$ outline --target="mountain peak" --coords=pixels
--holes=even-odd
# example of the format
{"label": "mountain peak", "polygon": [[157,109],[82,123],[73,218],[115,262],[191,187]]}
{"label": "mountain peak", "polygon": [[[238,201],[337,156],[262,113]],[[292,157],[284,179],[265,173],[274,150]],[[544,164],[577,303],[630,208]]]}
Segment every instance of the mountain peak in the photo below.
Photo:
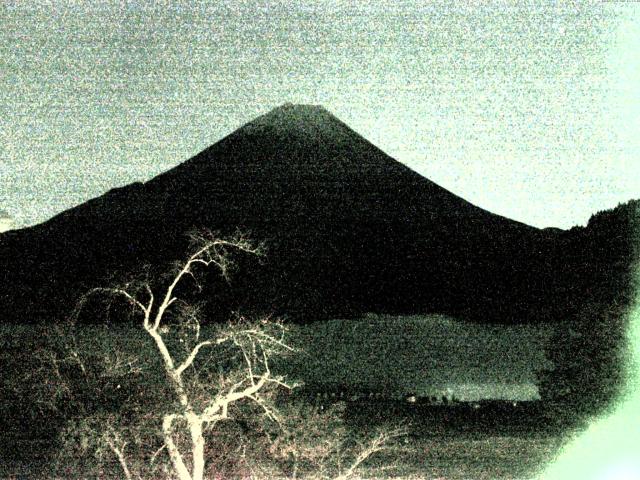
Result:
{"label": "mountain peak", "polygon": [[[228,308],[305,317],[351,315],[359,312],[420,313],[435,311],[481,320],[506,321],[534,316],[534,303],[547,284],[538,256],[538,230],[491,214],[463,200],[390,157],[321,106],[284,104],[253,120],[185,162],[143,184],[125,186],[61,214],[44,225],[2,237],[0,244],[0,285],[14,285],[4,296],[15,298],[11,312],[2,318],[48,320],[54,307],[61,317],[70,303],[83,294],[81,288],[100,285],[117,276],[127,277],[145,264],[157,268],[182,256],[186,246],[184,234],[197,226],[227,236],[240,228],[258,242],[269,243],[269,260],[246,277],[246,282],[221,300],[220,312]],[[30,293],[37,290],[43,300],[34,306]],[[257,297],[245,300],[245,288]],[[517,256],[520,268],[511,268]]]}
{"label": "mountain peak", "polygon": [[271,112],[282,111],[312,112],[323,112],[328,113],[327,109],[321,105],[311,104],[295,104],[291,102],[285,102],[285,103],[271,110]]}
{"label": "mountain peak", "polygon": [[289,136],[303,136],[309,138],[323,139],[327,141],[335,141],[346,136],[350,136],[354,133],[335,116],[325,108],[319,105],[285,103],[275,108],[244,126],[241,130],[247,133],[267,130]]}
{"label": "mountain peak", "polygon": [[218,160],[224,158],[242,162],[245,174],[249,165],[260,165],[254,174],[261,175],[267,170],[284,169],[299,172],[301,168],[308,174],[329,173],[334,168],[343,172],[347,169],[365,175],[365,164],[378,165],[377,170],[388,168],[397,169],[399,164],[374,146],[321,105],[284,103],[247,123],[217,143],[162,176],[188,175],[202,179],[208,176],[200,170],[195,175],[193,168],[219,169]]}
{"label": "mountain peak", "polygon": [[279,123],[280,122],[294,123],[303,122],[307,123],[340,122],[334,115],[321,105],[284,103],[265,114],[257,118],[253,123],[262,121]]}

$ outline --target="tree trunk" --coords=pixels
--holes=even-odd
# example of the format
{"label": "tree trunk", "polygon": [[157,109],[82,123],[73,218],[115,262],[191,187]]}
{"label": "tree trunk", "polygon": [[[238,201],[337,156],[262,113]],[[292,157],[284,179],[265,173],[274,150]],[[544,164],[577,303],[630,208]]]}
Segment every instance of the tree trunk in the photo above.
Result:
{"label": "tree trunk", "polygon": [[201,418],[197,415],[193,413],[187,415],[187,419],[191,436],[193,464],[193,471],[192,480],[203,480],[205,460],[204,459],[204,440],[202,428],[202,423]]}
{"label": "tree trunk", "polygon": [[163,433],[168,452],[176,474],[180,480],[193,480],[184,462],[176,444],[173,440],[173,425],[174,415],[168,415],[164,417],[163,424]]}

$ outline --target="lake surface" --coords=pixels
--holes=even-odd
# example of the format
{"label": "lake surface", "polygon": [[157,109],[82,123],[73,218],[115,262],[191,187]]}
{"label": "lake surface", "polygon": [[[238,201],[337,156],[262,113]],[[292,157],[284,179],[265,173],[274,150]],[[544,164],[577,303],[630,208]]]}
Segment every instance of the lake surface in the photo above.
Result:
{"label": "lake surface", "polygon": [[472,324],[441,315],[417,316],[393,316],[369,315],[361,319],[320,321],[308,325],[291,327],[290,342],[305,353],[282,367],[291,375],[302,380],[309,388],[326,389],[346,388],[386,392],[393,396],[414,394],[422,396],[452,396],[461,401],[474,401],[488,399],[499,399],[519,401],[540,399],[536,382],[537,372],[551,365],[545,356],[544,349],[549,337],[549,327],[528,325],[514,326]]}

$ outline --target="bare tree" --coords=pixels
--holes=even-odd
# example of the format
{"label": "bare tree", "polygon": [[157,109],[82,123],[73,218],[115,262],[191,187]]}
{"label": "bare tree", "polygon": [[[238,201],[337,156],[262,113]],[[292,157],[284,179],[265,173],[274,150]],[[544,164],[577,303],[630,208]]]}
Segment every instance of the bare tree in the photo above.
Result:
{"label": "bare tree", "polygon": [[[368,438],[355,438],[346,431],[339,412],[329,409],[319,413],[287,403],[276,406],[274,395],[277,391],[288,391],[296,386],[270,370],[273,357],[291,354],[294,350],[285,340],[286,329],[281,321],[268,317],[252,322],[238,315],[227,324],[202,326],[200,309],[185,300],[180,292],[186,292],[191,282],[196,282],[205,269],[214,268],[228,281],[233,266],[232,253],[262,255],[261,249],[240,235],[226,241],[209,234],[193,235],[194,249],[186,261],[179,263],[160,289],[148,280],[127,283],[121,287],[92,289],[79,303],[74,316],[76,320],[90,298],[98,295],[111,301],[121,298],[141,324],[140,334],[150,348],[138,348],[140,341],[137,337],[127,349],[113,344],[113,332],[106,328],[102,339],[77,339],[74,332],[60,333],[66,345],[61,354],[53,357],[53,375],[67,397],[71,398],[73,389],[64,379],[65,369],[77,372],[77,383],[86,383],[83,400],[76,402],[84,411],[70,421],[63,437],[76,458],[85,458],[90,451],[97,461],[95,468],[117,469],[125,479],[169,477],[184,480],[196,480],[222,475],[262,477],[334,478],[344,480],[354,476],[370,457],[390,446],[395,438],[406,433],[405,429],[387,428]],[[122,404],[119,393],[129,400],[135,384],[143,392],[131,402]],[[153,372],[162,372],[162,380],[154,380]],[[82,405],[86,401],[99,407],[88,409]],[[106,411],[101,405],[112,405]],[[87,335],[81,328],[77,334]],[[67,469],[62,474],[74,474]]]}
{"label": "bare tree", "polygon": [[[163,414],[161,427],[164,444],[161,449],[166,449],[175,475],[181,480],[200,480],[204,478],[206,465],[205,450],[205,433],[219,422],[229,419],[230,406],[238,402],[249,401],[257,405],[268,418],[278,421],[278,414],[263,395],[271,387],[293,388],[283,378],[272,373],[269,362],[271,357],[293,351],[284,341],[285,327],[281,322],[268,318],[252,323],[240,318],[210,338],[202,339],[199,312],[180,299],[176,292],[187,276],[195,279],[196,268],[215,267],[226,279],[232,266],[230,251],[239,251],[254,255],[261,255],[260,249],[240,235],[228,241],[207,234],[194,236],[197,247],[185,262],[181,264],[165,289],[158,295],[148,281],[131,289],[126,286],[122,288],[101,288],[90,290],[88,297],[99,293],[122,297],[132,306],[135,314],[139,316],[144,330],[153,341],[156,352],[161,360],[167,382],[174,397],[176,408]],[[219,375],[215,384],[216,392],[207,392],[210,382],[201,382],[196,364],[215,351],[229,346],[239,352],[244,366],[240,371]],[[124,450],[127,443],[120,439],[117,430],[108,427],[103,439],[118,460],[127,479],[133,478]],[[177,329],[182,331],[181,348],[172,348],[170,338]],[[173,310],[180,310],[180,323],[168,320]],[[181,430],[187,431],[188,442],[181,442]],[[190,338],[184,338],[185,322],[190,333]],[[157,405],[159,410],[165,406]]]}
{"label": "bare tree", "polygon": [[[332,405],[315,405],[304,402],[292,402],[283,409],[283,429],[270,446],[270,453],[280,461],[280,469],[275,473],[282,472],[290,479],[302,478],[309,480],[331,479],[336,480],[346,480],[362,474],[363,468],[368,460],[384,451],[400,451],[396,441],[407,436],[408,430],[405,425],[379,427],[371,434],[359,435],[349,429],[342,420],[346,406],[345,402],[338,402]],[[264,477],[276,477],[267,473]]]}

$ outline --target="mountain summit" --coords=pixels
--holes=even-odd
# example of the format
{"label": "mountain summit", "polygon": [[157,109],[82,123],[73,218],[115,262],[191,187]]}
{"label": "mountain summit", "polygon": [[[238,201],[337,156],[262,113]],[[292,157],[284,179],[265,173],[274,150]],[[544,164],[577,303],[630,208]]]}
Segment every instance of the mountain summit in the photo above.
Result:
{"label": "mountain summit", "polygon": [[289,136],[303,138],[307,141],[313,141],[322,142],[326,145],[333,145],[338,146],[353,140],[358,135],[322,106],[316,105],[296,104],[286,103],[257,118],[235,132],[239,134],[263,134]]}
{"label": "mountain summit", "polygon": [[341,128],[342,124],[337,118],[326,109],[319,105],[285,103],[281,106],[274,109],[265,114],[260,116],[240,129],[239,131],[255,131],[262,128],[275,129],[279,129],[284,132],[288,132],[297,131],[301,133],[306,131],[306,135],[313,136],[313,132],[321,133],[326,137],[336,137],[336,132],[348,130],[348,127]]}
{"label": "mountain summit", "polygon": [[268,251],[265,265],[244,271],[231,288],[219,285],[215,290],[216,304],[228,309],[278,313],[303,321],[321,317],[355,316],[365,312],[396,313],[447,313],[476,321],[513,323],[547,318],[557,284],[555,273],[559,240],[565,232],[542,230],[484,211],[444,189],[388,156],[322,107],[286,104],[253,120],[189,160],[147,182],[116,189],[65,212],[40,225],[0,236],[0,281],[7,286],[2,294],[6,321],[47,321],[66,315],[84,290],[127,278],[147,265],[159,269],[185,256],[188,231],[204,227],[225,236],[239,230],[264,243]]}

